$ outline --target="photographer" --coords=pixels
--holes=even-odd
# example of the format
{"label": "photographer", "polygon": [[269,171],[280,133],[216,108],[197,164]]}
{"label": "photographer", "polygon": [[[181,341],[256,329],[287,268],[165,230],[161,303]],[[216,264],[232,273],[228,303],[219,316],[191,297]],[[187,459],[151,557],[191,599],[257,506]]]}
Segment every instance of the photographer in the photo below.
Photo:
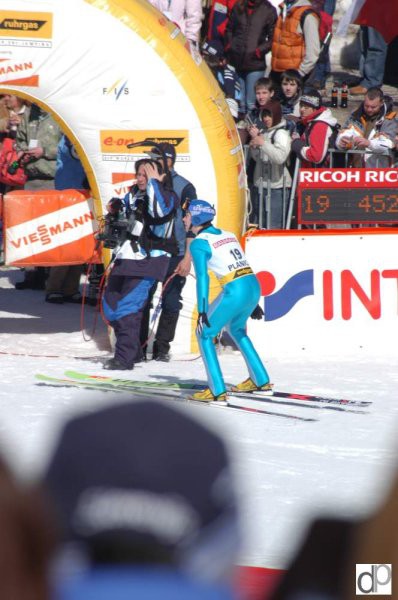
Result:
{"label": "photographer", "polygon": [[106,370],[123,370],[132,369],[142,356],[140,337],[140,329],[143,312],[147,302],[149,293],[154,283],[165,279],[171,255],[177,253],[177,246],[173,233],[174,216],[179,202],[159,164],[149,159],[143,159],[136,162],[136,174],[137,182],[124,199],[114,199],[107,205],[110,212],[107,216],[108,223],[113,223],[112,230],[121,239],[116,248],[114,236],[107,243],[106,234],[102,236],[105,246],[115,248],[114,260],[103,299],[103,308],[105,316],[114,330],[116,338],[115,355],[103,365]]}
{"label": "photographer", "polygon": [[291,178],[286,164],[290,153],[291,145],[291,140],[286,122],[282,117],[282,110],[279,101],[271,99],[260,114],[260,125],[253,124],[249,129],[251,140],[249,145],[251,156],[255,161],[254,182],[258,190],[259,207],[253,207],[253,211],[259,208],[259,226],[264,227],[263,210],[265,206],[266,215],[265,224],[267,229],[279,229],[284,228],[286,214],[287,202],[291,185]]}

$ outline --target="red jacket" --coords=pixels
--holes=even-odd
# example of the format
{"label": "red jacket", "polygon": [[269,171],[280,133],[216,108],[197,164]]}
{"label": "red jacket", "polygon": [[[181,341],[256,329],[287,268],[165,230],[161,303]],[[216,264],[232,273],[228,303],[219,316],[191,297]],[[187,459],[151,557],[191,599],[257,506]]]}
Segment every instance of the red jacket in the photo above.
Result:
{"label": "red jacket", "polygon": [[337,120],[332,116],[330,109],[322,107],[303,120],[299,122],[304,129],[300,139],[294,140],[292,144],[292,150],[302,161],[301,165],[304,169],[322,165],[327,158],[327,154],[329,146],[329,139],[332,135],[334,126],[337,124]]}

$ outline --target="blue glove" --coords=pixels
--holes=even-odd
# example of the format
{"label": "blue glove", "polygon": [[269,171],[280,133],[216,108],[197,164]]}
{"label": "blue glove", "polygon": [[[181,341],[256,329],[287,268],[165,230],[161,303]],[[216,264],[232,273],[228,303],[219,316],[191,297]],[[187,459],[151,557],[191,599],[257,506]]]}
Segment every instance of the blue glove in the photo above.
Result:
{"label": "blue glove", "polygon": [[198,314],[197,325],[197,331],[199,335],[201,335],[205,326],[210,327],[210,324],[208,320],[207,314],[206,312],[202,312]]}

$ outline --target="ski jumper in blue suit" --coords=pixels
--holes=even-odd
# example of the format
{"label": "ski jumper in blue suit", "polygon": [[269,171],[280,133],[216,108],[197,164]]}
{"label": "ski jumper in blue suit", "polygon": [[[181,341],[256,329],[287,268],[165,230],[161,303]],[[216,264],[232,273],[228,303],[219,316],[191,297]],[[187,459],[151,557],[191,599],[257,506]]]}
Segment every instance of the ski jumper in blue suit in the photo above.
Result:
{"label": "ski jumper in blue suit", "polygon": [[[191,244],[190,248],[196,275],[198,313],[207,313],[210,327],[204,326],[202,332],[197,334],[200,349],[206,370],[210,389],[214,396],[224,393],[226,389],[213,341],[214,337],[225,327],[241,352],[245,361],[251,377],[257,386],[262,386],[270,381],[268,374],[246,331],[247,320],[257,305],[260,297],[260,285],[245,256],[244,252],[235,235],[210,225],[201,230]],[[208,270],[213,271],[222,287],[222,291],[212,303],[208,306],[209,286]]]}

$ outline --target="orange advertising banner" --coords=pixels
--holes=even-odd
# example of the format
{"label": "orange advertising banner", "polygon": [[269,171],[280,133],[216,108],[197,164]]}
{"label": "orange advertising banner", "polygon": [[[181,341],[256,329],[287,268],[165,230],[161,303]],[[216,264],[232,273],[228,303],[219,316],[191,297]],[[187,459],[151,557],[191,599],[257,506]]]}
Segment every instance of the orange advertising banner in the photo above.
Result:
{"label": "orange advertising banner", "polygon": [[13,191],[6,194],[3,199],[3,210],[5,249],[5,261],[6,265],[27,266],[48,266],[82,264],[88,262],[101,262],[100,254],[96,250],[96,241],[93,234],[99,229],[94,210],[94,202],[89,191],[70,190]]}
{"label": "orange advertising banner", "polygon": [[22,38],[33,39],[31,38],[47,39],[51,39],[53,31],[53,14],[49,12],[25,11],[0,10],[0,27],[1,37]]}
{"label": "orange advertising banner", "polygon": [[152,142],[156,144],[167,142],[174,146],[176,151],[177,156],[181,154],[189,154],[189,130],[100,130],[100,138],[101,152],[105,154],[127,154],[140,155],[146,151],[144,147],[140,146],[128,149],[127,145],[141,141]]}

